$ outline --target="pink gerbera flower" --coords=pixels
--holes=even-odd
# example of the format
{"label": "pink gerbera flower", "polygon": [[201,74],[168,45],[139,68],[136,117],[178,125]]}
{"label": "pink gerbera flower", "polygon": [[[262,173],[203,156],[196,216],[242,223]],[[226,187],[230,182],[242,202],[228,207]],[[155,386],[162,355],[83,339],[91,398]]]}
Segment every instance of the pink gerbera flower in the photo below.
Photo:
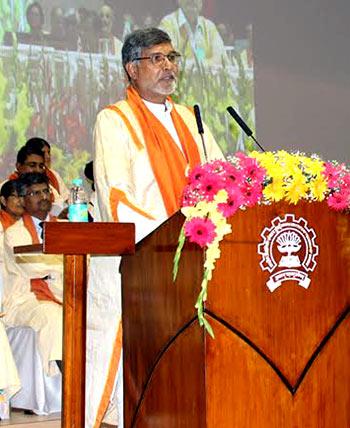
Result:
{"label": "pink gerbera flower", "polygon": [[343,169],[342,165],[334,165],[334,164],[330,162],[325,162],[325,167],[322,173],[326,179],[329,188],[336,188],[338,185],[338,181],[340,178],[342,173],[342,169]]}
{"label": "pink gerbera flower", "polygon": [[218,206],[218,210],[222,213],[225,218],[232,216],[239,208],[243,204],[244,200],[241,191],[238,187],[232,187],[228,192],[228,198],[226,203],[219,203]]}
{"label": "pink gerbera flower", "polygon": [[211,201],[212,201],[219,190],[223,188],[223,185],[221,176],[217,174],[213,173],[208,173],[202,177],[201,181],[200,181],[198,190],[204,194],[206,200]]}
{"label": "pink gerbera flower", "polygon": [[344,189],[342,190],[334,193],[328,197],[327,202],[328,206],[333,209],[337,211],[342,211],[346,209],[350,208],[350,189]]}
{"label": "pink gerbera flower", "polygon": [[234,165],[230,164],[225,168],[225,188],[228,192],[231,187],[235,187],[239,186],[243,183],[244,179],[244,176],[243,171],[237,168]]}
{"label": "pink gerbera flower", "polygon": [[249,183],[245,183],[241,188],[243,199],[243,204],[248,207],[252,207],[260,201],[262,197],[262,186],[260,185],[252,185]]}
{"label": "pink gerbera flower", "polygon": [[201,165],[197,165],[199,166],[194,167],[191,171],[188,178],[190,184],[191,183],[198,183],[205,174],[206,174],[205,167]]}
{"label": "pink gerbera flower", "polygon": [[196,243],[202,247],[206,246],[212,242],[216,236],[215,227],[214,223],[209,219],[204,219],[199,217],[195,217],[185,223],[185,236],[188,237],[190,242]]}

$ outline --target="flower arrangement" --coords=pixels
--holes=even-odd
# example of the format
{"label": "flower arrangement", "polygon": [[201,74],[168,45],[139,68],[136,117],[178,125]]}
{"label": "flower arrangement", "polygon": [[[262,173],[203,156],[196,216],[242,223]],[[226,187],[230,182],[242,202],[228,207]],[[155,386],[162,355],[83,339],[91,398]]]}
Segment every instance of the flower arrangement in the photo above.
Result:
{"label": "flower arrangement", "polygon": [[350,172],[349,168],[334,161],[330,162],[325,162],[315,155],[309,157],[301,153],[292,154],[285,151],[276,152],[253,152],[249,155],[238,152],[233,156],[229,156],[226,161],[216,160],[196,167],[190,172],[188,183],[184,190],[181,210],[186,219],[180,233],[178,246],[174,258],[173,280],[176,279],[181,252],[186,239],[205,249],[204,271],[200,291],[195,305],[200,325],[205,327],[209,334],[214,337],[213,330],[204,316],[203,305],[207,297],[207,287],[215,267],[215,262],[220,256],[219,244],[226,234],[231,233],[231,226],[226,220],[239,209],[244,209],[259,204],[269,204],[283,200],[296,205],[300,200],[317,201],[326,200],[329,207],[337,211],[350,210]]}

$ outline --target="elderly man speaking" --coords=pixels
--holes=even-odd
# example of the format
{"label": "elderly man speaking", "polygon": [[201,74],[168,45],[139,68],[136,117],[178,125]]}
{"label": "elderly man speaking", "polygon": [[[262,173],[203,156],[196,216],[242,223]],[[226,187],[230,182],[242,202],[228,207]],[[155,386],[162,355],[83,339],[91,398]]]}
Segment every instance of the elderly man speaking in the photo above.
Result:
{"label": "elderly man speaking", "polygon": [[[135,31],[126,37],[122,50],[122,61],[129,83],[125,99],[103,109],[98,115],[94,135],[94,171],[99,211],[103,221],[135,222],[137,241],[149,233],[179,209],[182,192],[186,182],[186,174],[189,169],[206,160],[201,139],[198,133],[195,117],[191,109],[174,103],[170,97],[176,89],[181,59],[181,55],[172,44],[169,35],[156,27]],[[101,365],[100,376],[95,377],[102,381],[105,390],[88,380],[88,395],[101,393],[102,398],[97,414],[97,426],[106,408],[121,353],[121,302],[117,260],[113,263],[111,259],[96,257],[91,262],[89,296],[90,314],[88,322],[90,333],[88,337],[88,369],[97,370],[96,361]],[[204,137],[208,160],[222,158],[222,154],[208,128],[204,124]],[[101,342],[105,351],[101,357]]]}

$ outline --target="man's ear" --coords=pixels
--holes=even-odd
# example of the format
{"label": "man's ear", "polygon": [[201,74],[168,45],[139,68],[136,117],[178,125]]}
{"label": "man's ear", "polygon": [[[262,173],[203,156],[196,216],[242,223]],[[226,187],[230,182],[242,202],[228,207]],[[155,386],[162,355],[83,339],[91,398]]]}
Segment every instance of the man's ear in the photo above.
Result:
{"label": "man's ear", "polygon": [[6,198],[4,196],[0,196],[0,201],[1,205],[5,206],[6,208]]}
{"label": "man's ear", "polygon": [[125,65],[125,69],[128,75],[131,80],[136,80],[138,75],[138,71],[137,64],[134,62],[130,62]]}
{"label": "man's ear", "polygon": [[16,169],[19,173],[20,172],[21,164],[17,162],[16,165]]}

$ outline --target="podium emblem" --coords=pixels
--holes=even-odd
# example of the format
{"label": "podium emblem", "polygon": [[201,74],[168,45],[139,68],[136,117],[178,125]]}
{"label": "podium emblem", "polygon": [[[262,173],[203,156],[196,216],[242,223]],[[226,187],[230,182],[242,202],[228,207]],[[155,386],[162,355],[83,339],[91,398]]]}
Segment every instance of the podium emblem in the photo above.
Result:
{"label": "podium emblem", "polygon": [[316,242],[316,233],[308,224],[304,218],[295,218],[295,214],[286,214],[283,218],[277,217],[272,220],[270,227],[265,227],[261,234],[263,242],[258,244],[258,252],[261,256],[260,266],[263,271],[268,271],[272,274],[266,284],[271,292],[277,289],[284,281],[291,280],[295,281],[302,287],[307,289],[311,281],[307,273],[315,270],[317,264],[316,258],[319,253],[319,248]]}

